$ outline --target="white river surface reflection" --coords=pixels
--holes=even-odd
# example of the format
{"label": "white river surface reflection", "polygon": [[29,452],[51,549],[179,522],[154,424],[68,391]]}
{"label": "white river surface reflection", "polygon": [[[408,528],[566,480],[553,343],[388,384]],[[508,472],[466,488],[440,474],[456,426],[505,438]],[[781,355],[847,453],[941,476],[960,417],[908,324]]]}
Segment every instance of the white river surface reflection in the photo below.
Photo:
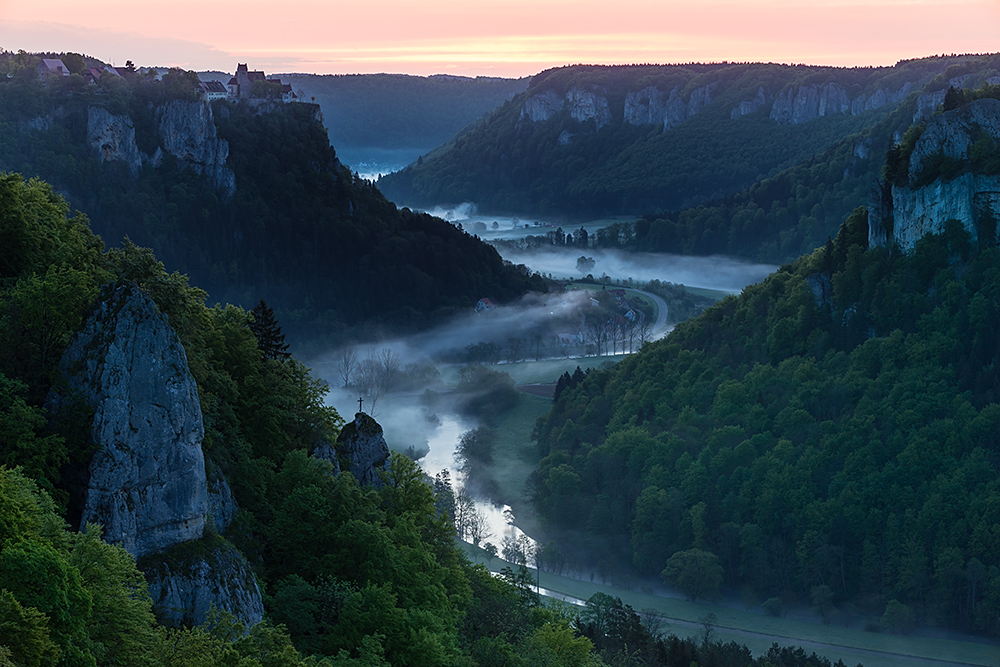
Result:
{"label": "white river surface reflection", "polygon": [[[455,455],[461,435],[475,426],[466,422],[454,414],[440,414],[441,423],[428,437],[429,452],[417,462],[427,475],[433,477],[446,468],[450,471],[455,494],[464,486],[464,475],[456,468]],[[516,526],[507,522],[507,515],[512,516],[510,506],[494,504],[489,498],[474,497],[476,510],[486,518],[491,535],[482,541],[492,543],[499,548],[504,537],[509,536],[516,539],[524,535],[534,548],[535,542]]]}

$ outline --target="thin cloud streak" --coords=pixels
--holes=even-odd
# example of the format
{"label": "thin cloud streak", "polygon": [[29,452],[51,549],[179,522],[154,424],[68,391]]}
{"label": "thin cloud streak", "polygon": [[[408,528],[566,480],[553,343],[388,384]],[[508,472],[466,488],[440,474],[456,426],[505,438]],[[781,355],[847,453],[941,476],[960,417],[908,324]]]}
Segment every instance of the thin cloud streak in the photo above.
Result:
{"label": "thin cloud streak", "polygon": [[[0,46],[13,50],[79,51],[118,63],[128,59],[143,65],[232,70],[236,62],[250,62],[269,71],[311,71],[322,73],[402,72],[416,74],[451,73],[526,76],[547,68],[574,63],[612,64],[741,61],[799,63],[841,66],[894,64],[897,60],[944,53],[997,51],[1000,44],[994,28],[1000,23],[1000,4],[993,0],[942,3],[923,0],[883,0],[862,5],[855,0],[824,0],[806,5],[797,0],[728,1],[638,0],[610,3],[593,0],[482,0],[476,3],[454,0],[429,0],[419,3],[390,0],[346,4],[287,0],[277,13],[270,2],[180,1],[169,5],[92,0],[85,13],[65,0],[31,3],[0,0]],[[53,17],[72,17],[73,25],[51,23]]]}

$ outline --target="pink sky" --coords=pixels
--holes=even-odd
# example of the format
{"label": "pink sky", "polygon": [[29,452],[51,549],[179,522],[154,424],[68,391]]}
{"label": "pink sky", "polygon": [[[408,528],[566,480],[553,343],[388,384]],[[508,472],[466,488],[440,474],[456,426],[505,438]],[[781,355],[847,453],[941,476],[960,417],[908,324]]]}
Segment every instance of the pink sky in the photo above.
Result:
{"label": "pink sky", "polygon": [[270,72],[455,74],[505,76],[527,76],[550,67],[575,63],[670,63],[700,61],[762,61],[832,65],[892,65],[898,60],[947,53],[1000,52],[1000,0],[743,0],[421,0],[211,0],[152,3],[141,0],[0,0],[0,47],[10,50],[82,52],[119,65],[129,59],[141,66],[179,66],[191,69],[232,71],[238,61]]}

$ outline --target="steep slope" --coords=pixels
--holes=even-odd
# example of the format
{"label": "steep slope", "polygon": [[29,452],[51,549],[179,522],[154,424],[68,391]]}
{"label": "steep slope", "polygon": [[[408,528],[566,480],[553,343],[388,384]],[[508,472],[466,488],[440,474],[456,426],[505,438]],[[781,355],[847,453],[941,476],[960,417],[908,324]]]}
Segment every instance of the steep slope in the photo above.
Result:
{"label": "steep slope", "polygon": [[208,104],[198,100],[192,73],[175,72],[160,81],[105,79],[98,86],[20,77],[0,81],[0,168],[47,178],[90,218],[93,227],[109,245],[118,245],[126,235],[135,243],[153,248],[170,269],[186,272],[218,300],[249,305],[263,297],[273,304],[295,342],[343,336],[363,323],[370,330],[422,326],[452,309],[470,306],[486,294],[505,301],[537,285],[526,272],[504,264],[496,251],[439,219],[396,208],[368,183],[357,179],[338,160],[315,104]]}
{"label": "steep slope", "polygon": [[486,211],[593,217],[609,214],[637,214],[682,208],[741,190],[767,176],[811,157],[844,137],[874,125],[912,93],[926,89],[920,104],[933,110],[953,78],[957,84],[975,85],[996,74],[997,56],[933,58],[901,62],[894,67],[845,69],[801,66],[715,64],[701,65],[602,67],[576,66],[547,71],[535,76],[528,90],[492,114],[489,118],[418,164],[379,180],[379,186],[395,201],[418,206],[473,201]]}
{"label": "steep slope", "polygon": [[[977,221],[962,218],[929,230],[920,216],[897,209],[886,245],[869,245],[869,214],[860,208],[845,222],[835,240],[717,306],[608,371],[592,373],[557,396],[552,411],[536,428],[542,461],[532,483],[538,507],[556,527],[585,530],[587,546],[603,558],[627,558],[640,573],[659,574],[674,553],[700,552],[720,565],[727,585],[748,597],[818,605],[824,615],[862,613],[878,618],[890,607],[921,623],[999,633],[1000,581],[996,519],[1000,504],[997,450],[1000,424],[1000,377],[996,368],[1000,255],[994,232],[973,242]],[[989,142],[980,132],[1000,119],[993,100],[982,100],[927,121],[928,136]],[[938,143],[915,141],[912,154],[940,155]],[[938,174],[926,187],[949,196]]]}

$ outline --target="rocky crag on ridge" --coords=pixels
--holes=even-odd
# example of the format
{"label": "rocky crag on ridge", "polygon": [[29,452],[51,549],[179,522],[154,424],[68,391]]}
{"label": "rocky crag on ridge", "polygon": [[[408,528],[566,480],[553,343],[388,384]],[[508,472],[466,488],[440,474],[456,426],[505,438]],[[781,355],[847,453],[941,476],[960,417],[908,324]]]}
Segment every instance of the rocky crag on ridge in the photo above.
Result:
{"label": "rocky crag on ridge", "polygon": [[385,470],[390,454],[381,425],[366,413],[357,412],[353,422],[344,425],[335,444],[319,443],[314,447],[312,456],[332,462],[334,469],[334,474],[338,474],[342,471],[351,473],[361,484],[380,488],[383,483],[378,473]]}
{"label": "rocky crag on ridge", "polygon": [[913,249],[919,239],[928,233],[942,233],[950,220],[960,221],[975,244],[996,245],[998,241],[998,221],[1000,217],[1000,174],[978,172],[972,159],[975,145],[980,142],[1000,142],[1000,100],[984,98],[935,116],[928,120],[913,145],[903,174],[875,183],[869,201],[869,246],[894,245],[905,251]]}
{"label": "rocky crag on ridge", "polygon": [[158,615],[166,622],[202,623],[211,603],[234,614],[249,626],[262,620],[262,597],[245,558],[222,538],[204,533],[209,516],[217,517],[214,522],[228,524],[236,508],[224,480],[214,479],[210,493],[202,445],[204,430],[196,383],[189,370],[186,354],[178,338],[152,300],[138,286],[126,284],[109,289],[68,347],[60,363],[59,377],[47,404],[52,413],[58,415],[82,404],[95,413],[89,434],[96,451],[90,463],[88,484],[84,492],[81,526],[91,523],[102,524],[106,541],[120,544],[136,558],[147,576]]}

